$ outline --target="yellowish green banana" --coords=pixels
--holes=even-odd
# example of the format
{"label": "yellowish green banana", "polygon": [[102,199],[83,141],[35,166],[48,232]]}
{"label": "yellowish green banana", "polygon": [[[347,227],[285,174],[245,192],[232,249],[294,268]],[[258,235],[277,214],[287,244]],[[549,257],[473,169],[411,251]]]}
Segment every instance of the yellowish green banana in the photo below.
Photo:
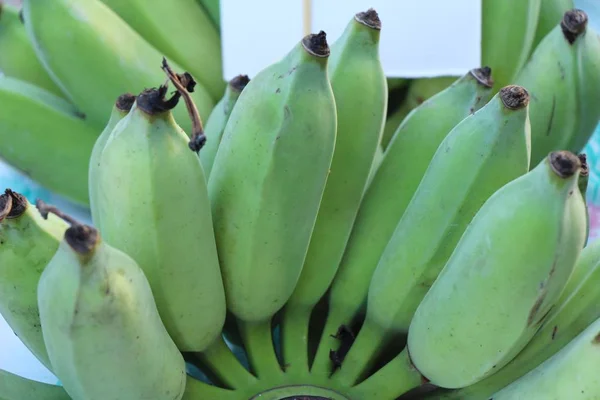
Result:
{"label": "yellowish green banana", "polygon": [[[221,42],[219,32],[214,26],[210,17],[201,6],[197,5],[197,0],[100,0],[114,11],[149,43],[157,49],[165,56],[190,72],[196,81],[204,87],[215,101],[222,97],[226,86],[222,73],[222,65]],[[208,118],[208,114],[200,114],[204,118]]]}
{"label": "yellowish green banana", "polygon": [[52,80],[38,59],[30,42],[20,17],[18,8],[14,6],[0,2],[0,71],[6,75],[29,82],[50,92],[57,96],[62,97],[62,92]]}
{"label": "yellowish green banana", "polygon": [[473,69],[445,90],[434,96],[412,111],[398,129],[369,185],[363,198],[339,268],[332,284],[329,299],[330,311],[322,338],[311,371],[318,375],[329,375],[333,366],[329,357],[330,351],[338,348],[339,342],[334,336],[341,325],[349,325],[358,314],[367,297],[369,283],[378,261],[414,193],[438,147],[455,125],[487,103],[491,96],[491,71],[487,68]]}
{"label": "yellowish green banana", "polygon": [[[23,0],[24,23],[37,55],[52,78],[71,101],[85,114],[88,121],[95,126],[99,135],[108,122],[116,98],[123,93],[138,93],[146,88],[155,86],[157,82],[163,82],[165,77],[160,70],[163,55],[146,41],[114,12],[99,0]],[[192,96],[201,115],[209,115],[215,103],[207,92],[201,85],[197,85]],[[190,135],[192,128],[184,105],[180,105],[173,110],[176,121],[181,121],[182,128]],[[175,63],[170,64],[177,70],[184,70]]]}
{"label": "yellowish green banana", "polygon": [[211,20],[216,28],[220,31],[221,20],[220,15],[220,0],[196,0],[204,9],[208,14],[210,16]]}
{"label": "yellowish green banana", "polygon": [[526,88],[531,93],[530,115],[532,130],[532,164],[537,164],[551,151],[562,149],[579,152],[593,132],[600,117],[600,77],[598,73],[600,66],[600,42],[596,33],[587,27],[587,15],[581,10],[571,10],[566,12],[562,20],[540,43],[527,64],[515,79],[515,83]]}
{"label": "yellowish green banana", "polygon": [[575,8],[573,0],[540,0],[540,9],[534,38],[531,49],[532,54],[544,37],[554,29],[562,20],[564,13]]}
{"label": "yellowish green banana", "polygon": [[282,371],[275,354],[271,337],[271,317],[283,307],[292,294],[299,278],[323,194],[334,150],[337,122],[334,96],[328,76],[327,66],[330,52],[324,32],[304,36],[282,59],[262,70],[250,81],[241,94],[229,118],[213,166],[208,185],[220,261],[229,309],[239,322],[241,335],[253,369],[260,379],[276,378]]}
{"label": "yellowish green banana", "polygon": [[44,343],[37,304],[37,286],[42,272],[56,251],[64,233],[68,225],[54,215],[45,221],[23,195],[7,189],[0,197],[0,312],[12,330],[41,363],[49,369],[52,369]]}
{"label": "yellowish green banana", "polygon": [[331,47],[331,54],[328,64],[328,71],[336,102],[337,118],[337,131],[334,154],[319,211],[300,277],[283,313],[282,328],[284,361],[288,372],[308,373],[309,368],[308,351],[308,329],[312,310],[327,290],[340,263],[367,181],[379,143],[387,109],[387,83],[379,55],[379,43],[381,24],[378,14],[373,8],[354,16],[339,39]]}
{"label": "yellowish green banana", "polygon": [[221,141],[224,130],[233,109],[241,93],[250,80],[247,75],[239,75],[229,81],[223,98],[218,102],[208,118],[205,126],[206,144],[199,154],[205,174],[208,180],[211,172],[213,163]]}
{"label": "yellowish green banana", "polygon": [[481,57],[482,65],[489,65],[494,72],[494,92],[503,87],[514,83],[514,79],[528,60],[536,31],[541,2],[546,0],[482,0],[482,20]]}
{"label": "yellowish green banana", "polygon": [[72,105],[60,98],[30,83],[6,76],[0,76],[0,143],[0,157],[45,187],[81,205],[88,206],[88,162],[95,141],[99,133],[94,127],[86,122]]}
{"label": "yellowish green banana", "polygon": [[492,400],[526,400],[538,398],[546,400],[588,400],[600,398],[600,381],[597,368],[600,362],[600,318],[592,323],[579,335],[570,342],[566,347],[532,371],[491,396]]}
{"label": "yellowish green banana", "polygon": [[585,224],[585,208],[581,196],[573,195],[579,190],[577,184],[581,163],[575,154],[564,151],[552,153],[532,170],[500,188],[484,204],[468,226],[447,263],[417,309],[410,326],[406,348],[383,368],[351,390],[350,394],[360,398],[393,398],[417,386],[425,379],[437,386],[450,389],[466,387],[491,375],[508,363],[525,347],[543,323],[559,296],[584,244]]}
{"label": "yellowish green banana", "polygon": [[40,400],[73,400],[62,387],[41,382],[25,378],[20,376],[0,369],[0,400],[27,400],[31,399]]}
{"label": "yellowish green banana", "polygon": [[135,96],[128,93],[118,97],[114,105],[110,117],[106,126],[95,142],[90,158],[88,171],[89,193],[89,199],[92,221],[97,229],[102,233],[101,223],[97,206],[99,194],[98,192],[99,184],[98,179],[101,167],[100,162],[102,152],[112,132],[116,126],[129,112],[135,101]]}
{"label": "yellowish green banana", "polygon": [[53,370],[67,392],[73,399],[100,400],[146,400],[181,399],[185,390],[186,374],[184,359],[166,330],[159,316],[150,286],[143,271],[131,257],[106,243],[94,228],[80,223],[38,200],[38,209],[44,217],[50,212],[62,217],[71,225],[65,232],[57,251],[48,264],[40,279],[38,287],[38,303],[43,334]]}
{"label": "yellowish green banana", "polygon": [[530,128],[528,116],[529,95],[521,86],[506,86],[488,104],[474,114],[466,118],[453,129],[441,144],[380,259],[370,283],[365,321],[341,367],[332,377],[339,385],[353,385],[390,342],[407,334],[415,311],[443,268],[471,220],[488,198],[501,187],[529,171],[530,147]]}

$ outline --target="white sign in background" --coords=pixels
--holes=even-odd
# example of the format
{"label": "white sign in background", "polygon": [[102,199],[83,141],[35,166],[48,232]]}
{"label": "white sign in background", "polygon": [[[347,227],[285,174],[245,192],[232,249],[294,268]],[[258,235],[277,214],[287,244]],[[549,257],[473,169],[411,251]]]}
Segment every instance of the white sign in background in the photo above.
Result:
{"label": "white sign in background", "polygon": [[311,0],[256,0],[252,2],[242,2],[238,0],[221,0],[222,38],[224,78],[228,80],[239,74],[246,74],[251,77],[270,64],[279,60],[304,36],[304,18],[308,18],[311,33],[326,31],[328,43],[333,43],[342,33],[349,22],[357,12],[364,11],[372,7],[377,11],[382,22],[380,53],[386,76],[411,78],[449,75],[458,76],[473,68],[480,66],[481,18],[481,0],[418,0]]}

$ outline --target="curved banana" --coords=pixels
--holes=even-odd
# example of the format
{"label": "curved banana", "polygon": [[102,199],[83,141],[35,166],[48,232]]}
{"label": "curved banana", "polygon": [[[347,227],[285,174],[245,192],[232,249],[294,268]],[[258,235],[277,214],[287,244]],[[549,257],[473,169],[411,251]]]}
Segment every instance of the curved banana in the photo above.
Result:
{"label": "curved banana", "polygon": [[513,84],[516,76],[528,60],[536,31],[541,2],[546,0],[482,0],[482,22],[481,55],[482,65],[489,65],[494,72],[494,92],[507,85]]}
{"label": "curved banana", "polygon": [[91,152],[99,132],[82,118],[75,108],[64,100],[30,83],[6,76],[0,76],[0,157],[42,185],[55,192],[60,194],[81,205],[88,206],[88,163]]}
{"label": "curved banana", "polygon": [[281,370],[271,341],[271,317],[283,307],[293,292],[301,272],[323,193],[334,150],[337,120],[334,95],[328,77],[327,66],[330,52],[325,32],[304,36],[280,61],[265,68],[251,80],[241,94],[226,126],[213,166],[208,184],[218,249],[229,309],[240,322],[241,333],[252,366],[261,380],[281,375]]}
{"label": "curved banana", "polygon": [[0,400],[23,400],[27,399],[44,400],[71,400],[71,398],[63,388],[59,386],[48,384],[25,378],[20,376],[0,369]]}
{"label": "curved banana", "polygon": [[340,369],[334,373],[333,378],[338,384],[352,385],[390,342],[407,333],[414,313],[446,263],[471,220],[488,198],[501,187],[529,171],[530,145],[530,129],[528,115],[529,96],[524,88],[516,86],[506,86],[480,110],[466,118],[453,129],[441,144],[380,259],[370,282],[366,314],[366,318]]}
{"label": "curved banana", "polygon": [[379,143],[387,109],[387,83],[379,55],[379,43],[381,24],[378,14],[373,8],[354,16],[340,37],[331,47],[331,54],[328,64],[328,71],[335,98],[337,114],[337,131],[334,154],[318,214],[300,277],[283,313],[282,327],[283,355],[287,369],[308,372],[308,334],[310,317],[313,309],[327,290],[340,263],[367,181]]}
{"label": "curved banana", "polygon": [[[148,43],[114,12],[99,0],[23,0],[23,15],[26,29],[35,49],[37,55],[52,78],[66,95],[86,116],[89,122],[95,126],[98,136],[108,122],[116,98],[123,93],[138,93],[147,88],[165,80],[160,70],[163,55]],[[198,83],[192,96],[201,115],[209,115],[214,105],[212,98],[204,88]],[[185,106],[180,105],[173,110],[174,117],[188,135],[193,131]],[[183,69],[171,62],[174,69]]]}
{"label": "curved banana", "polygon": [[89,201],[92,221],[97,229],[102,233],[101,222],[97,206],[99,195],[98,191],[99,185],[98,179],[99,175],[101,154],[112,132],[116,126],[129,112],[135,101],[135,96],[128,93],[118,97],[111,113],[108,123],[94,144],[90,158],[88,171],[89,193]]}
{"label": "curved banana", "polygon": [[52,80],[38,59],[30,42],[22,22],[20,19],[19,9],[8,4],[0,3],[0,71],[6,75],[29,82],[50,92],[59,97],[63,97],[62,92]]}
{"label": "curved banana", "polygon": [[45,221],[22,194],[7,189],[0,197],[0,283],[0,312],[13,331],[25,345],[46,368],[52,369],[43,340],[37,303],[37,285],[43,270],[56,251],[64,233],[68,226],[61,220],[53,216]]}
{"label": "curved banana", "polygon": [[600,67],[600,43],[595,32],[587,28],[587,16],[582,10],[572,10],[565,13],[561,22],[538,45],[530,60],[516,78],[515,83],[526,88],[531,93],[530,115],[532,130],[532,164],[537,164],[551,151],[562,149],[579,152],[593,132],[600,117],[600,78],[597,72]]}
{"label": "curved banana", "polygon": [[215,27],[220,31],[220,0],[196,0],[204,9],[211,19]]}
{"label": "curved banana", "polygon": [[417,309],[410,325],[406,348],[388,364],[350,391],[358,398],[393,398],[421,384],[423,378],[437,386],[450,389],[468,386],[491,375],[512,360],[529,342],[546,318],[559,296],[584,244],[585,224],[585,207],[581,196],[575,196],[581,163],[574,153],[562,151],[552,153],[532,170],[500,188],[484,203],[467,228],[445,266]]}
{"label": "curved banana", "polygon": [[600,240],[583,249],[575,266],[574,271],[563,292],[541,327],[521,352],[505,366],[494,374],[470,386],[439,395],[438,399],[473,400],[488,398],[494,393],[532,370],[559,351],[584,330],[600,316],[598,305],[600,301],[600,290],[598,283],[600,276]]}
{"label": "curved banana", "polygon": [[487,103],[491,95],[491,71],[487,68],[473,69],[445,90],[434,96],[412,111],[398,129],[364,195],[341,262],[332,284],[329,299],[329,315],[311,371],[318,375],[329,375],[333,365],[329,357],[330,351],[338,349],[339,341],[334,336],[341,325],[350,325],[366,300],[370,279],[377,263],[425,172],[439,145],[456,124]]}
{"label": "curved banana", "polygon": [[230,115],[241,93],[251,79],[246,75],[239,75],[229,81],[224,95],[222,99],[218,102],[208,118],[205,127],[206,143],[199,155],[205,174],[208,180],[222,137],[224,131]]}
{"label": "curved banana", "polygon": [[[100,0],[114,11],[149,43],[170,59],[191,73],[195,80],[201,84],[210,94],[213,100],[223,97],[226,85],[222,73],[222,65],[221,42],[219,32],[214,26],[209,15],[202,7],[197,4],[197,0],[170,0],[166,2],[162,0]],[[201,114],[203,119],[208,118],[208,114]]]}
{"label": "curved banana", "polygon": [[412,79],[407,82],[408,86],[406,96],[400,105],[392,114],[387,116],[381,140],[381,145],[385,148],[388,146],[393,136],[403,121],[412,110],[418,107],[430,98],[436,95],[449,87],[459,79],[459,77],[451,76],[441,76],[439,77]]}
{"label": "curved banana", "polygon": [[225,301],[204,174],[197,154],[189,150],[187,137],[175,121],[170,111],[179,101],[179,91],[171,99],[165,99],[168,87],[164,85],[159,88],[148,89],[139,94],[129,113],[113,130],[99,159],[96,209],[106,242],[130,255],[140,266],[148,277],[162,319],[169,333],[181,351],[197,352],[205,350],[219,337],[225,318]]}
{"label": "curved banana", "polygon": [[54,372],[69,395],[75,399],[102,400],[115,399],[146,400],[182,399],[185,388],[186,378],[185,361],[167,332],[158,314],[150,286],[143,272],[132,258],[103,241],[96,229],[80,224],[54,208],[39,201],[38,208],[43,217],[51,212],[63,218],[72,225],[65,231],[57,251],[42,274],[38,287],[38,303],[44,339]]}
{"label": "curved banana", "polygon": [[546,400],[587,400],[600,398],[600,382],[597,371],[600,360],[600,319],[597,319],[563,349],[532,371],[492,396],[493,400],[525,400],[537,398],[542,398]]}
{"label": "curved banana", "polygon": [[531,48],[531,53],[533,53],[539,44],[547,34],[551,32],[562,20],[564,13],[575,8],[574,1],[572,0],[541,0],[540,4],[540,8],[536,30]]}

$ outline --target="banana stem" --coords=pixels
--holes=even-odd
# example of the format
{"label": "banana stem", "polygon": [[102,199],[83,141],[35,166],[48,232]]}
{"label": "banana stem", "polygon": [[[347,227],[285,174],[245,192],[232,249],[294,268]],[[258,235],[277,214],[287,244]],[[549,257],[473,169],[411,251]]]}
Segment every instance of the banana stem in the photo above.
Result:
{"label": "banana stem", "polygon": [[335,384],[342,387],[349,387],[354,386],[359,379],[365,374],[379,355],[383,349],[389,342],[390,338],[383,329],[369,319],[367,319],[361,328],[347,355],[344,357],[342,366],[330,377]]}
{"label": "banana stem", "polygon": [[209,348],[203,352],[195,354],[224,384],[233,389],[240,389],[255,384],[257,380],[249,371],[244,368],[227,345],[221,335]]}
{"label": "banana stem", "polygon": [[333,371],[334,365],[330,358],[330,352],[338,350],[341,343],[338,336],[338,332],[341,326],[345,325],[349,326],[352,320],[353,316],[344,309],[338,309],[330,308],[325,325],[310,372],[311,375],[329,377]]}
{"label": "banana stem", "polygon": [[272,338],[271,324],[270,320],[259,322],[248,322],[239,320],[240,331],[251,367],[261,381],[268,381],[279,378],[283,373],[276,354]]}
{"label": "banana stem", "polygon": [[187,378],[185,391],[182,400],[201,400],[208,399],[231,400],[239,399],[239,394],[234,391],[213,386],[197,380],[188,376]]}
{"label": "banana stem", "polygon": [[312,308],[304,306],[292,306],[284,310],[282,326],[282,346],[285,372],[291,376],[301,378],[307,377],[309,373],[308,344],[309,323]]}
{"label": "banana stem", "polygon": [[370,377],[358,385],[352,388],[348,391],[351,398],[362,399],[393,399],[397,398],[410,390],[420,386],[426,382],[424,378],[411,362],[407,348],[399,354],[399,355]]}

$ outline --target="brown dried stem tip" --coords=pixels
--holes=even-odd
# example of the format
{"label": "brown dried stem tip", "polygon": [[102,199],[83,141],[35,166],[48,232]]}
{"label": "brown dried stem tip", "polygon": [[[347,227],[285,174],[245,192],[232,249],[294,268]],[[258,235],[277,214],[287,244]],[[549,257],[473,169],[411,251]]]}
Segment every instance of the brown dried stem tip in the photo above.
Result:
{"label": "brown dried stem tip", "polygon": [[589,174],[589,166],[587,162],[587,157],[585,153],[581,153],[577,155],[579,159],[581,164],[580,175],[582,177],[587,177]]}
{"label": "brown dried stem tip", "polygon": [[526,107],[529,103],[530,95],[524,87],[516,85],[510,85],[506,86],[500,90],[500,97],[505,107],[509,109],[516,110]]}
{"label": "brown dried stem tip", "polygon": [[28,204],[27,199],[22,195],[13,191],[10,189],[6,189],[4,194],[0,196],[0,222],[6,219],[18,218],[20,216],[26,211]]}
{"label": "brown dried stem tip", "polygon": [[491,75],[491,68],[487,66],[483,67],[470,70],[470,74],[481,84],[489,88],[492,88],[494,82]]}
{"label": "brown dried stem tip", "polygon": [[308,53],[313,55],[317,57],[328,57],[330,54],[330,49],[327,42],[326,37],[326,33],[323,31],[321,31],[317,34],[310,34],[305,36],[302,40],[302,44],[304,48]]}
{"label": "brown dried stem tip", "polygon": [[238,75],[230,80],[229,84],[232,89],[238,92],[242,92],[243,90],[247,85],[250,81],[250,78],[246,75]]}
{"label": "brown dried stem tip", "polygon": [[89,255],[93,251],[97,244],[99,239],[98,231],[93,227],[80,223],[75,219],[60,211],[57,207],[46,204],[44,201],[38,199],[36,202],[36,206],[43,218],[47,220],[49,212],[50,213],[54,214],[71,225],[65,232],[64,237],[66,241],[76,253],[84,256]]}
{"label": "brown dried stem tip", "polygon": [[586,31],[588,20],[588,16],[583,10],[577,9],[566,11],[560,24],[564,36],[570,44],[573,44],[579,35]]}
{"label": "brown dried stem tip", "polygon": [[196,83],[190,74],[187,72],[181,75],[175,74],[168,64],[167,60],[163,57],[162,68],[170,80],[176,88],[178,92],[183,98],[190,117],[192,121],[192,127],[193,131],[188,145],[191,150],[196,152],[200,151],[206,142],[206,137],[204,133],[202,122],[198,110],[189,93],[193,91]]}
{"label": "brown dried stem tip", "polygon": [[129,112],[135,102],[136,98],[136,96],[130,93],[125,93],[118,97],[116,102],[115,104],[117,109],[123,112]]}
{"label": "brown dried stem tip", "polygon": [[354,18],[358,22],[369,27],[377,30],[381,30],[382,24],[378,14],[375,9],[371,8],[366,11],[357,13]]}
{"label": "brown dried stem tip", "polygon": [[580,158],[571,152],[562,150],[564,151],[557,151],[550,153],[549,157],[549,161],[553,171],[560,177],[566,179],[573,175],[579,170],[581,169],[582,165]]}

